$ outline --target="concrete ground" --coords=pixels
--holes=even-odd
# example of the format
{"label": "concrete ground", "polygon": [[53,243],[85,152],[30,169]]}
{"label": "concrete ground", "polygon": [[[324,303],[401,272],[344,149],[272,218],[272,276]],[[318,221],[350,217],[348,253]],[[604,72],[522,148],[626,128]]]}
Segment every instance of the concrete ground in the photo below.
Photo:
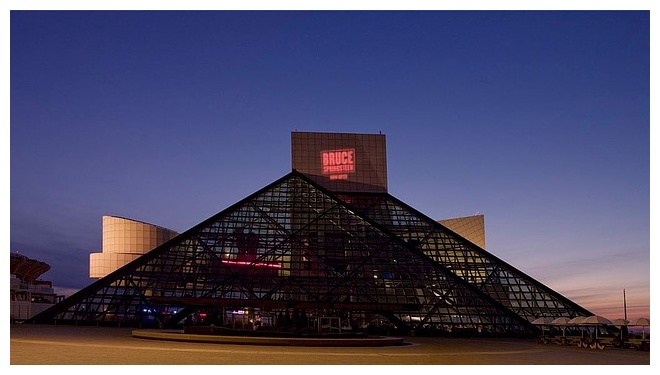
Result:
{"label": "concrete ground", "polygon": [[532,340],[406,337],[404,341],[409,345],[385,347],[298,347],[238,345],[152,340],[132,337],[132,328],[87,327],[39,325],[10,325],[10,365],[163,365],[167,364],[188,365],[650,365],[650,352],[608,347],[603,351],[564,346],[538,344]]}

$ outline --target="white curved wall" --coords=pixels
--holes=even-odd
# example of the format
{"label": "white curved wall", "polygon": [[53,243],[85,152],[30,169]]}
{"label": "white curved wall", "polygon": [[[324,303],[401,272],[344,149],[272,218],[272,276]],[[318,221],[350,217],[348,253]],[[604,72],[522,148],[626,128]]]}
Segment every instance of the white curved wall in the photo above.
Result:
{"label": "white curved wall", "polygon": [[442,220],[438,220],[439,223],[485,250],[486,247],[485,234],[485,221],[483,213],[476,215]]}
{"label": "white curved wall", "polygon": [[178,233],[169,229],[129,219],[111,216],[103,216],[102,253],[94,253],[90,254],[90,278],[101,278],[176,236]]}

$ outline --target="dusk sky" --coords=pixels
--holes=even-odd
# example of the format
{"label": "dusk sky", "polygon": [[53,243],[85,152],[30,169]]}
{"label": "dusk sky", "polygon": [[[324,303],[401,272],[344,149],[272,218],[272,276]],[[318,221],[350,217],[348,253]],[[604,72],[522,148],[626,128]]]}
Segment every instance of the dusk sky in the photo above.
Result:
{"label": "dusk sky", "polygon": [[401,12],[171,11],[12,11],[10,21],[10,251],[49,263],[53,268],[42,276],[67,296],[93,282],[89,277],[89,254],[101,250],[102,215],[127,217],[183,232],[291,171],[291,131],[380,133],[387,135],[389,192],[435,220],[485,213],[487,251],[591,311],[612,319],[623,317],[623,293],[626,289],[628,319],[650,315],[650,11],[405,11]]}

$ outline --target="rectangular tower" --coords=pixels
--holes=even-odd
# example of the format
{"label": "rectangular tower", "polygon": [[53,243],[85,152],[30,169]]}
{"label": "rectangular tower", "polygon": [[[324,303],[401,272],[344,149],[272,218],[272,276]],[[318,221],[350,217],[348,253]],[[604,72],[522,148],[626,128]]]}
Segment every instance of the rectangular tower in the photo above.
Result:
{"label": "rectangular tower", "polygon": [[292,168],[306,175],[324,187],[335,192],[387,192],[387,172],[385,134],[322,133],[318,132],[292,132]]}

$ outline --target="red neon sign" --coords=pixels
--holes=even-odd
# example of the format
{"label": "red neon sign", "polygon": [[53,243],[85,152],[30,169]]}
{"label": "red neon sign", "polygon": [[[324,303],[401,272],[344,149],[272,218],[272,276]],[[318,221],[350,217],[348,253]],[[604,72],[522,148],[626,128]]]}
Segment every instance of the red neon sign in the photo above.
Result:
{"label": "red neon sign", "polygon": [[355,173],[355,149],[349,149],[327,150],[321,152],[322,173],[325,175],[329,175],[330,179],[348,179],[348,173]]}
{"label": "red neon sign", "polygon": [[251,265],[257,267],[282,268],[281,264],[274,263],[256,262],[256,263],[245,261],[241,261],[223,260],[222,262],[226,264],[241,265]]}

